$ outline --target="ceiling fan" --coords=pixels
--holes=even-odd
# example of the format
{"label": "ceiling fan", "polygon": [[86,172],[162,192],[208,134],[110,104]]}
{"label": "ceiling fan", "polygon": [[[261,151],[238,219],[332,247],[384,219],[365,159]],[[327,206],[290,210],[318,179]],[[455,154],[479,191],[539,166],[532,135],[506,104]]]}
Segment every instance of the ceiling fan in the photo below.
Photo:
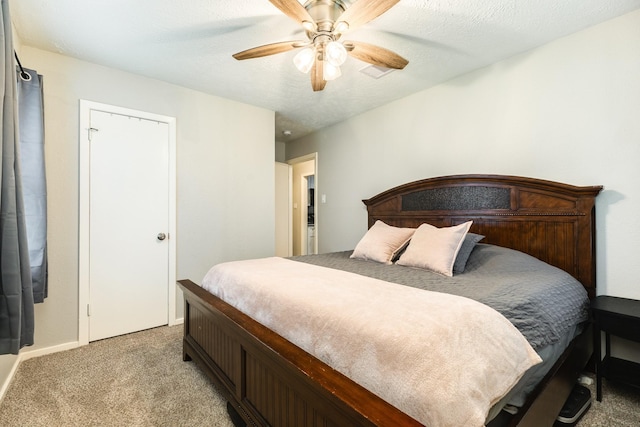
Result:
{"label": "ceiling fan", "polygon": [[401,0],[356,0],[349,6],[345,0],[309,0],[303,5],[296,0],[268,0],[286,15],[300,23],[306,32],[308,40],[297,40],[274,43],[260,46],[236,53],[232,56],[238,60],[251,59],[281,53],[300,48],[302,49],[294,58],[294,63],[299,70],[306,73],[311,71],[311,82],[314,92],[323,90],[327,82],[341,76],[340,67],[345,61],[348,55],[368,63],[387,68],[402,69],[408,64],[407,60],[395,53],[381,47],[358,41],[338,41],[345,31],[354,29],[369,22],[388,10]]}

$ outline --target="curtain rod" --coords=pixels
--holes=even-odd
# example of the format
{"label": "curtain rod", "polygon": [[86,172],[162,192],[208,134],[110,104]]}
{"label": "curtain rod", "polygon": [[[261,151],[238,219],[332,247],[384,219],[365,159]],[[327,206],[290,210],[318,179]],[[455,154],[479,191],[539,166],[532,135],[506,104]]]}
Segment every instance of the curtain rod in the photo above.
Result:
{"label": "curtain rod", "polygon": [[20,70],[20,76],[23,80],[27,81],[31,80],[31,75],[25,71],[19,59],[16,51],[14,49],[14,55]]}

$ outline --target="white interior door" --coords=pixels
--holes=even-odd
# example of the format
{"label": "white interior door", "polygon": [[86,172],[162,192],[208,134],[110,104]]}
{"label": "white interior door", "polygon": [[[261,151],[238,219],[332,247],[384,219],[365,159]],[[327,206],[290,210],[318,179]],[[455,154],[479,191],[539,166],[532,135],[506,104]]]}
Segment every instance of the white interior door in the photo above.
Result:
{"label": "white interior door", "polygon": [[131,116],[90,110],[89,195],[89,302],[88,306],[89,326],[89,341],[101,339],[168,324],[169,274],[169,233],[170,149],[168,124]]}

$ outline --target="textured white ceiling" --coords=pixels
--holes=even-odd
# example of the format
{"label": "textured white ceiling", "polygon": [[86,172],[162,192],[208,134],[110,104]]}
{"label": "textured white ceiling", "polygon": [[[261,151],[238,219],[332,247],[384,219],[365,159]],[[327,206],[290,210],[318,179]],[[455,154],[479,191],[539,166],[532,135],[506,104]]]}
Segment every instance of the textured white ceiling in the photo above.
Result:
{"label": "textured white ceiling", "polygon": [[[346,34],[343,39],[366,41],[394,51],[410,61],[405,70],[393,72],[377,80],[359,72],[366,64],[350,57],[342,68],[343,76],[329,83],[323,92],[312,92],[309,76],[298,71],[291,62],[296,51],[239,62],[232,58],[233,53],[267,43],[305,38],[298,24],[284,15],[267,0],[9,0],[15,28],[23,44],[165,81],[204,92],[270,109],[276,112],[276,141],[294,139],[368,110],[601,22],[640,8],[640,0],[402,0],[383,15],[361,28]],[[284,129],[293,132],[289,138],[282,135]]]}

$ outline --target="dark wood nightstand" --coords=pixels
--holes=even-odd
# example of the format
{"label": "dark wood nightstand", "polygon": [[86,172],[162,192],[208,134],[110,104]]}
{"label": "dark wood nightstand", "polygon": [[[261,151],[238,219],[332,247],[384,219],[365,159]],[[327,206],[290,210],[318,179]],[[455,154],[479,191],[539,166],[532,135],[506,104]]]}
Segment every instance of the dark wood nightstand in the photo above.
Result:
{"label": "dark wood nightstand", "polygon": [[[592,302],[591,307],[594,326],[594,350],[596,361],[596,380],[597,400],[602,401],[602,378],[625,383],[633,386],[640,387],[640,364],[617,358],[611,356],[610,334],[632,341],[640,342],[640,300],[636,300],[607,296],[598,296]],[[601,332],[605,332],[606,341],[604,358],[601,357]]]}

